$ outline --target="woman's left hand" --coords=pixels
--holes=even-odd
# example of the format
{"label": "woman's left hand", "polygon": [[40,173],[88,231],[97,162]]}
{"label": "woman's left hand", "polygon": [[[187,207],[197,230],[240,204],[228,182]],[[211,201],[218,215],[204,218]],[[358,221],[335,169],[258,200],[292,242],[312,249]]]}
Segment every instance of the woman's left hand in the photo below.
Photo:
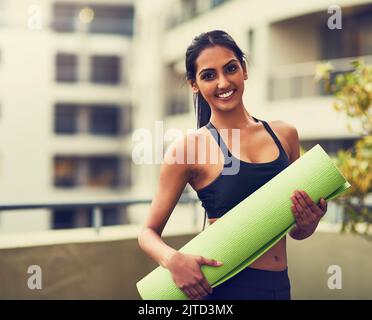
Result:
{"label": "woman's left hand", "polygon": [[320,199],[319,204],[314,203],[307,193],[302,190],[296,190],[291,197],[293,204],[291,207],[293,214],[295,218],[297,227],[304,230],[313,228],[317,226],[320,220],[325,214],[327,210],[327,202],[322,198]]}

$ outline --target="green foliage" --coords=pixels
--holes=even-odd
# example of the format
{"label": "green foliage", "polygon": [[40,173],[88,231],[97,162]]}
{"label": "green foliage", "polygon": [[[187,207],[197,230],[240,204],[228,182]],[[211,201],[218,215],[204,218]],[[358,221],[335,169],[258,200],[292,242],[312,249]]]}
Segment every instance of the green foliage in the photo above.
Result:
{"label": "green foliage", "polygon": [[[328,63],[318,64],[316,72],[316,80],[322,82],[326,91],[330,92],[334,95],[335,99],[333,103],[333,107],[336,111],[345,113],[349,118],[357,121],[360,125],[360,129],[358,133],[361,137],[350,150],[339,150],[336,155],[335,162],[352,186],[344,195],[335,200],[337,203],[342,204],[345,210],[345,214],[342,227],[342,231],[348,230],[352,232],[357,232],[356,227],[357,223],[366,223],[365,233],[368,233],[369,227],[372,222],[372,213],[365,203],[366,196],[371,192],[372,170],[371,165],[372,161],[372,110],[371,106],[372,98],[372,66],[367,66],[361,61],[352,61],[353,70],[336,76],[333,83],[331,83],[331,73],[333,69],[332,65]],[[349,123],[348,127],[350,131],[356,131]]]}

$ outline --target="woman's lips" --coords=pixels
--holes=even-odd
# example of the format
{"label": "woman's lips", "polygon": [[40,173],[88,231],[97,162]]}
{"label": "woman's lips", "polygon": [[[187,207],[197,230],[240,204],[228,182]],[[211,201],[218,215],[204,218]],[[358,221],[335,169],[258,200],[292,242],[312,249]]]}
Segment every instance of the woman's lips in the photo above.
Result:
{"label": "woman's lips", "polygon": [[217,94],[215,95],[217,99],[224,101],[227,101],[231,99],[234,95],[236,91],[236,89],[232,89],[232,90],[227,91],[219,95]]}

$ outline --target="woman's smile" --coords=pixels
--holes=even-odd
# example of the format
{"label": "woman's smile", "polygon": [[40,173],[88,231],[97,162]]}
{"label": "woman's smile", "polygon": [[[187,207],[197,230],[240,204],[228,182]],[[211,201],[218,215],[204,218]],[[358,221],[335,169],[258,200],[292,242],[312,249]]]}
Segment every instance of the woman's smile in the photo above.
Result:
{"label": "woman's smile", "polygon": [[236,89],[232,89],[232,90],[225,91],[221,93],[219,93],[215,95],[216,97],[217,98],[222,101],[228,101],[232,99],[233,98],[236,91]]}

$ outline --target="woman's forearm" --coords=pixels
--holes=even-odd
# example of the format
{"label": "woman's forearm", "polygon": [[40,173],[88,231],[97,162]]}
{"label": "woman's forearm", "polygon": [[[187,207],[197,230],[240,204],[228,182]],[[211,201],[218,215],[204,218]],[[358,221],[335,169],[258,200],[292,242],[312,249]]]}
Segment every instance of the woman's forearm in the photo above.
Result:
{"label": "woman's forearm", "polygon": [[167,265],[172,256],[178,252],[177,250],[167,245],[158,234],[153,229],[149,228],[144,228],[140,233],[138,237],[138,241],[139,245],[143,251],[160,265],[165,268],[167,268]]}

